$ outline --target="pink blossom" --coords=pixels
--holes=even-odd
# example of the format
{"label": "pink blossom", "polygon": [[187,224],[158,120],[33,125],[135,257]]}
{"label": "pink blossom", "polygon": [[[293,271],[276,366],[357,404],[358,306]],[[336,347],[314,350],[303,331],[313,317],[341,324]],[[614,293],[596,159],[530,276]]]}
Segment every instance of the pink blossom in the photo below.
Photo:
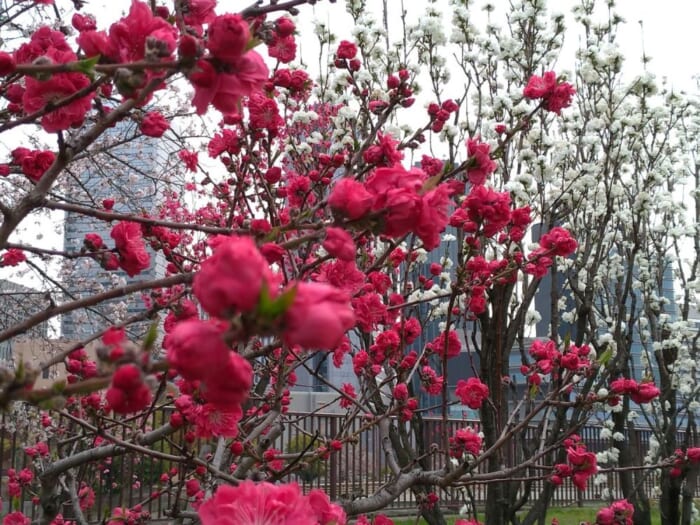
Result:
{"label": "pink blossom", "polygon": [[445,184],[441,184],[436,188],[427,192],[421,199],[420,208],[417,225],[414,226],[413,230],[423,242],[424,249],[431,250],[439,246],[440,242],[440,235],[444,230],[448,222],[448,209],[450,201],[451,189]]}
{"label": "pink blossom", "polygon": [[14,72],[16,68],[16,62],[14,57],[9,53],[0,50],[0,76],[6,76]]}
{"label": "pink blossom", "polygon": [[354,261],[356,256],[356,246],[350,234],[345,229],[334,227],[328,227],[326,230],[326,238],[323,243],[323,247],[330,255],[346,261]]}
{"label": "pink blossom", "polygon": [[194,87],[195,93],[192,103],[199,115],[204,114],[210,104],[224,114],[235,113],[240,109],[239,105],[241,97],[248,96],[261,89],[268,76],[268,69],[262,57],[256,51],[249,51],[243,55],[233,64],[218,70],[210,61],[203,59],[198,61],[194,72],[189,75],[189,79]]}
{"label": "pink blossom", "polygon": [[343,39],[340,43],[336,52],[336,57],[340,59],[344,59],[349,60],[354,59],[358,52],[357,47],[354,43],[344,40]]}
{"label": "pink blossom", "polygon": [[225,408],[208,403],[206,404],[197,406],[190,416],[192,421],[196,428],[196,436],[203,438],[220,437],[235,438],[238,434],[238,423],[243,416],[243,412],[240,404],[233,404]]}
{"label": "pink blossom", "polygon": [[343,178],[335,184],[328,199],[328,203],[334,212],[351,220],[355,220],[359,219],[368,213],[372,205],[373,200],[372,196],[362,183],[350,178]]}
{"label": "pink blossom", "polygon": [[188,319],[178,323],[164,341],[166,347],[169,364],[184,378],[190,380],[205,380],[213,370],[217,369],[227,362],[228,355],[231,351],[223,338],[226,327],[223,323],[212,321],[204,321],[197,319]]}
{"label": "pink blossom", "polygon": [[403,402],[407,400],[409,394],[407,385],[404,383],[399,383],[394,387],[393,392],[393,398],[400,402]]}
{"label": "pink blossom", "polygon": [[227,361],[217,368],[209,372],[204,381],[203,388],[203,394],[206,400],[216,407],[226,410],[233,410],[235,405],[241,404],[247,399],[253,383],[253,372],[252,367],[248,361],[235,352],[229,352]]}
{"label": "pink blossom", "polygon": [[149,111],[143,118],[140,123],[140,129],[143,135],[156,138],[162,137],[165,132],[169,129],[170,124],[166,118],[158,111]]}
{"label": "pink blossom", "polygon": [[319,489],[312,489],[307,496],[309,503],[317,517],[319,524],[334,525],[342,525],[346,523],[346,516],[344,510],[338,505],[331,503],[327,494],[323,491]]}
{"label": "pink blossom", "polygon": [[[257,484],[251,481],[244,481],[235,487],[227,485],[220,486],[213,497],[203,502],[198,511],[202,525],[317,525],[321,523],[325,525],[345,525],[345,518],[341,511],[327,510],[316,494],[313,508],[309,498],[303,495],[298,485],[294,483],[275,485],[264,482]],[[320,521],[325,517],[334,521]],[[317,516],[316,508],[322,514]]]}
{"label": "pink blossom", "polygon": [[473,185],[483,185],[490,174],[494,172],[497,167],[497,163],[490,158],[490,146],[486,143],[482,142],[478,139],[467,139],[467,152],[470,162],[467,171],[468,180]]}
{"label": "pink blossom", "polygon": [[700,463],[700,448],[696,447],[690,447],[692,448],[688,448],[686,452],[688,461],[695,464]]}
{"label": "pink blossom", "polygon": [[117,62],[130,62],[145,59],[147,49],[153,48],[148,44],[149,40],[162,43],[157,47],[166,53],[158,54],[154,57],[160,59],[167,58],[174,51],[178,34],[177,29],[162,18],[154,15],[149,6],[145,3],[137,0],[133,0],[128,14],[110,27],[106,48],[103,54],[111,60]]}
{"label": "pink blossom", "polygon": [[293,303],[284,315],[283,319],[284,331],[283,336],[286,343],[291,346],[297,344],[305,348],[314,349],[333,349],[340,343],[345,333],[355,325],[355,316],[351,307],[348,295],[337,288],[321,283],[307,283],[302,282],[296,284],[296,293]]}
{"label": "pink blossom", "polygon": [[42,151],[36,150],[38,151],[29,151],[18,160],[23,174],[33,181],[37,183],[53,163],[55,159],[55,153],[46,150]]}
{"label": "pink blossom", "polygon": [[[22,100],[25,112],[32,113],[42,110],[48,105],[58,102],[89,86],[91,81],[82,73],[67,72],[69,73],[55,73],[45,80],[40,80],[29,76],[25,77],[25,89]],[[90,92],[84,96],[47,113],[41,117],[41,124],[45,131],[51,133],[64,130],[82,124],[86,114],[90,109],[95,92]],[[56,63],[61,63],[74,59],[75,55],[62,53],[52,49],[44,56]]]}
{"label": "pink blossom", "polygon": [[119,367],[112,377],[112,383],[106,394],[106,398],[110,408],[116,413],[125,414],[139,411],[145,408],[151,402],[151,392],[144,383],[141,371],[135,364],[127,364]]}
{"label": "pink blossom", "polygon": [[142,236],[142,232],[140,224],[128,221],[123,221],[116,224],[112,229],[110,235],[114,239],[116,248],[119,254],[119,265],[128,275],[132,277],[149,268],[150,264],[150,256],[146,250],[146,246]]}
{"label": "pink blossom", "polygon": [[489,392],[488,386],[483,383],[477,378],[473,377],[466,380],[458,380],[455,393],[460,399],[461,403],[473,409],[480,409],[484,401],[484,400],[488,398]]}
{"label": "pink blossom", "polygon": [[446,339],[444,330],[432,342],[428,343],[427,347],[436,354],[440,356],[446,355],[449,359],[458,356],[461,350],[461,344],[457,332],[454,330],[449,330]]}
{"label": "pink blossom", "polygon": [[95,18],[91,15],[87,14],[75,13],[72,15],[71,22],[72,26],[78,31],[81,32],[91,30],[95,30],[97,27]]}
{"label": "pink blossom", "polygon": [[247,312],[253,310],[258,304],[263,286],[270,286],[272,275],[266,260],[250,237],[230,236],[217,236],[212,243],[214,250],[213,254],[203,262],[193,281],[193,292],[206,312],[213,316],[222,317],[238,312]]}
{"label": "pink blossom", "polygon": [[558,256],[567,256],[574,252],[577,247],[577,243],[568,230],[560,227],[554,227],[548,232],[542,235],[539,242],[541,248]]}
{"label": "pink blossom", "polygon": [[215,18],[215,14],[216,0],[187,0],[185,4],[187,8],[185,11],[184,19],[187,24],[192,26],[201,27],[201,25],[211,23]]}
{"label": "pink blossom", "polygon": [[31,521],[30,518],[25,515],[19,511],[8,513],[3,519],[2,525],[30,525]]}
{"label": "pink blossom", "polygon": [[7,251],[3,253],[0,259],[0,267],[15,266],[19,265],[22,262],[26,261],[26,256],[22,250],[14,248],[7,249]]}
{"label": "pink blossom", "polygon": [[528,83],[523,92],[525,97],[531,99],[542,99],[544,108],[557,114],[560,114],[561,110],[569,106],[576,91],[572,85],[566,82],[558,82],[555,71],[548,71],[541,77],[535,74],[529,79]]}
{"label": "pink blossom", "polygon": [[481,450],[482,440],[480,436],[470,428],[464,428],[456,431],[454,435],[449,439],[450,443],[450,456],[457,458],[461,458],[465,453],[477,456]]}
{"label": "pink blossom", "polygon": [[228,63],[235,63],[244,53],[250,39],[250,31],[247,23],[239,14],[226,14],[215,17],[209,26],[207,36],[207,47],[213,56],[219,60]]}
{"label": "pink blossom", "polygon": [[268,44],[268,53],[270,57],[275,58],[280,62],[285,64],[293,61],[296,56],[297,45],[293,35],[289,35],[284,37],[274,37]]}

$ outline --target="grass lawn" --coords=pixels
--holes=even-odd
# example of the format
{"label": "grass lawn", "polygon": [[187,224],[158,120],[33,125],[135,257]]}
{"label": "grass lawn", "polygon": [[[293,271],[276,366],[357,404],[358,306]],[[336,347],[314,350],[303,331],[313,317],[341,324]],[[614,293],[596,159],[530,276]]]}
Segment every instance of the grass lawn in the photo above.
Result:
{"label": "grass lawn", "polygon": [[[593,523],[595,520],[595,516],[598,508],[590,506],[580,507],[550,508],[547,514],[546,524],[551,523],[551,519],[555,517],[559,519],[560,525],[577,525],[581,522],[587,521]],[[405,517],[400,519],[394,519],[395,525],[416,525],[415,518],[406,519]],[[656,509],[652,508],[652,525],[661,525],[660,518]],[[447,520],[448,525],[453,525],[459,517],[449,517]],[[420,525],[426,525],[425,521],[421,519],[418,523]]]}

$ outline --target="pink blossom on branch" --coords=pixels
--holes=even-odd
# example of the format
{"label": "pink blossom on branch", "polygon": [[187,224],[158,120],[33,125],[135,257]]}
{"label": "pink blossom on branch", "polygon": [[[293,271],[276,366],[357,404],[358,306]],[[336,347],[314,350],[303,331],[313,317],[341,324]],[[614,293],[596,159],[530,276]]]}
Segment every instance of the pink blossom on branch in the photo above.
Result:
{"label": "pink blossom on branch", "polygon": [[2,255],[0,259],[0,267],[16,266],[23,262],[27,260],[26,256],[22,250],[14,248],[10,248],[5,252]]}
{"label": "pink blossom on branch", "polygon": [[484,401],[488,398],[489,392],[488,386],[482,383],[480,379],[472,377],[466,380],[459,380],[456,387],[455,394],[460,400],[462,404],[466,405],[472,409],[480,409]]}
{"label": "pink blossom on branch", "polygon": [[548,71],[541,77],[535,74],[529,79],[528,83],[523,92],[524,97],[531,99],[542,99],[542,103],[544,108],[559,115],[563,109],[569,106],[576,91],[570,83],[557,81],[556,72]]}
{"label": "pink blossom on branch", "polygon": [[256,51],[249,51],[240,57],[233,65],[215,65],[207,59],[200,59],[197,63],[194,70],[188,77],[194,88],[195,93],[192,103],[199,115],[204,114],[210,104],[215,108],[225,114],[235,113],[239,111],[241,97],[250,95],[260,90],[268,77],[268,69],[262,57]]}
{"label": "pink blossom on branch", "polygon": [[111,387],[107,390],[106,397],[109,407],[115,412],[121,414],[136,412],[145,408],[151,402],[151,393],[149,388],[144,383],[141,371],[135,364],[127,364],[118,368],[113,377]]}
{"label": "pink blossom on branch", "polygon": [[225,485],[219,487],[214,495],[203,503],[198,511],[202,525],[345,525],[346,519],[344,512],[336,505],[331,504],[315,491],[305,497],[296,483],[276,485],[264,482],[243,481],[236,487]]}
{"label": "pink blossom on branch", "polygon": [[356,246],[350,234],[342,228],[334,227],[328,227],[326,230],[326,238],[323,243],[323,247],[330,255],[346,261],[350,261],[355,260],[356,254]]}
{"label": "pink blossom on branch", "polygon": [[340,289],[321,283],[306,283],[302,282],[295,285],[296,291],[293,302],[282,318],[284,340],[289,346],[298,345],[308,349],[321,349],[330,350],[336,347],[341,341],[346,332],[355,325],[355,315],[350,305],[350,300],[348,295]]}
{"label": "pink blossom on branch", "polygon": [[140,123],[140,129],[143,134],[150,137],[159,138],[169,129],[170,124],[166,118],[158,111],[149,111],[143,118]]}
{"label": "pink blossom on branch", "polygon": [[263,286],[272,291],[273,278],[266,259],[259,251],[252,238],[235,236],[218,236],[209,241],[215,252],[201,264],[200,271],[195,275],[193,283],[193,292],[206,312],[213,316],[222,317],[240,312],[248,312],[254,309],[258,304]]}
{"label": "pink blossom on branch", "polygon": [[146,246],[142,234],[141,225],[135,222],[123,221],[113,227],[110,235],[114,239],[116,248],[119,255],[119,265],[128,275],[132,277],[149,268],[150,264],[150,256],[146,250]]}

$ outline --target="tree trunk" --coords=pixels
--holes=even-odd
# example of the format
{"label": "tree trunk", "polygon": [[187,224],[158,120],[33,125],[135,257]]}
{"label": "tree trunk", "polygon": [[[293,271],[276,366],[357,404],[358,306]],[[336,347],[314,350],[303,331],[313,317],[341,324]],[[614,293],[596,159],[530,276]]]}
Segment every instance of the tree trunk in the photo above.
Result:
{"label": "tree trunk", "polygon": [[[507,365],[509,356],[505,352],[503,339],[504,335],[500,333],[501,323],[495,320],[482,323],[481,370],[481,376],[489,388],[491,403],[484,403],[481,409],[481,429],[484,434],[484,444],[487,449],[497,441],[503,428],[505,427],[509,410],[507,397],[503,382],[503,377],[508,375]],[[485,525],[503,525],[507,523],[511,502],[508,497],[508,487],[505,481],[486,484]],[[497,472],[509,463],[507,447],[501,447],[490,456],[487,462],[488,472]]]}
{"label": "tree trunk", "polygon": [[429,508],[424,506],[421,511],[421,515],[428,525],[447,525],[444,515],[441,509],[437,503],[433,507]]}
{"label": "tree trunk", "polygon": [[681,493],[680,478],[672,478],[667,470],[663,470],[661,476],[661,484],[660,482],[661,494],[659,504],[660,515],[662,523],[670,525],[678,525],[680,522],[680,497]]}
{"label": "tree trunk", "polygon": [[[691,525],[693,521],[694,494],[697,486],[697,477],[699,473],[699,469],[696,467],[692,467],[686,474],[686,482],[683,487],[682,496],[682,518],[681,525]],[[667,522],[661,521],[665,524]]]}
{"label": "tree trunk", "polygon": [[[651,516],[649,500],[643,489],[642,483],[645,472],[641,471],[622,470],[618,473],[623,496],[634,506],[633,525],[651,525]],[[641,464],[638,457],[639,445],[637,435],[633,424],[626,425],[627,415],[630,411],[625,400],[625,410],[613,415],[615,432],[623,433],[626,426],[629,432],[629,442],[614,445],[619,449],[619,467],[631,467]]]}

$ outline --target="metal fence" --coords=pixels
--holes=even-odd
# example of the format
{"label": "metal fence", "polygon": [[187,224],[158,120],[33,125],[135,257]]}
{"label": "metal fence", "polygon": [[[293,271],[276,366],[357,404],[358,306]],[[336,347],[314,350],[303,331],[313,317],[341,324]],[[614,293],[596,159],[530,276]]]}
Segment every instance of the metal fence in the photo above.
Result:
{"label": "metal fence", "polygon": [[[368,422],[362,418],[348,419],[342,415],[324,414],[290,414],[282,434],[270,446],[288,454],[312,448],[339,435],[356,435],[356,442],[347,444],[338,452],[331,453],[328,459],[302,464],[300,469],[284,478],[288,481],[297,481],[305,491],[317,488],[325,490],[332,500],[361,497],[371,494],[392,478],[381,446],[379,430],[375,427],[359,431]],[[171,471],[175,480],[185,475],[184,465],[165,459],[151,458],[135,453],[128,452],[120,456],[81,466],[75,472],[76,481],[95,490],[95,502],[88,514],[90,521],[100,521],[116,506],[131,508],[138,503],[155,518],[164,517],[176,500],[172,491],[165,490],[160,480],[162,474]],[[0,420],[0,496],[6,513],[10,500],[7,493],[8,469],[21,470],[33,461],[22,448],[35,444],[38,424],[24,424],[16,418],[3,414]],[[589,481],[586,491],[578,491],[568,480],[555,491],[553,504],[560,506],[600,500],[603,487],[619,498],[617,475],[609,474],[604,485],[597,485]],[[70,455],[78,443],[77,434],[83,444],[87,440],[94,446],[99,446],[99,438],[78,430],[73,422],[62,420],[56,423],[57,433],[52,442],[52,454]],[[449,420],[445,429],[441,419],[425,419],[422,438],[428,448],[434,443],[442,447],[444,436],[453,434],[457,429],[470,426],[478,430],[479,421]],[[579,433],[590,450],[596,452],[609,448],[611,442],[600,438],[600,427],[586,426]],[[446,489],[439,492],[442,506],[451,511],[457,511],[466,501],[467,493],[460,489]],[[24,489],[20,498],[20,508],[32,518],[37,516],[36,494],[30,489]],[[166,454],[177,454],[176,445],[183,436],[175,434],[170,440],[161,440],[152,449]],[[408,491],[392,504],[392,510],[415,509],[416,498]],[[131,424],[153,429],[167,419],[167,413],[154,412],[148,421],[134,420]],[[638,430],[639,455],[644,456],[652,433],[648,430]],[[648,471],[643,488],[649,495],[658,482],[653,471]],[[485,494],[484,486],[473,486],[469,496],[478,502],[483,501]],[[215,443],[201,441],[193,447],[203,456],[214,448]],[[537,428],[528,428],[522,437],[525,442],[538,443]],[[530,488],[532,497],[538,496],[547,481],[534,479]],[[524,471],[522,475],[536,477],[543,472],[535,466]],[[438,468],[444,456],[428,456],[432,468]],[[70,503],[64,504],[64,516],[71,516]],[[523,451],[512,450],[513,457],[523,457]]]}

